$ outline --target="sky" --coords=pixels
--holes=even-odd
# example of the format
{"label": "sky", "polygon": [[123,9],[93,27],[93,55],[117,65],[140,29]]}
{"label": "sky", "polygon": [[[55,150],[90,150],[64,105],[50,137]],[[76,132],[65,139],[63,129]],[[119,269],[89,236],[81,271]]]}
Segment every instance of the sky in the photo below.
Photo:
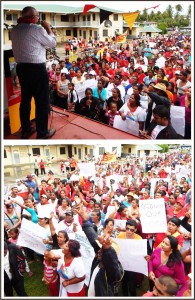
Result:
{"label": "sky", "polygon": [[[177,4],[180,4],[183,8],[182,14],[186,14],[189,6],[191,3],[192,7],[192,11],[193,10],[194,2],[192,1],[139,1],[130,1],[132,0],[126,1],[119,1],[121,0],[115,1],[76,1],[72,0],[74,1],[35,1],[41,4],[45,4],[47,3],[56,4],[75,7],[79,7],[84,5],[85,4],[90,4],[99,5],[103,7],[112,8],[120,11],[129,12],[133,12],[137,10],[142,11],[146,8],[150,8],[160,4],[160,6],[155,9],[148,9],[149,14],[152,10],[155,12],[160,11],[163,11],[162,12],[166,10],[169,4],[174,8]],[[25,4],[28,2],[22,1],[0,1],[9,4],[14,2],[20,4]],[[36,2],[34,1],[28,1],[29,6],[31,2],[33,4]],[[174,14],[175,13],[175,9],[173,9]]]}
{"label": "sky", "polygon": [[[84,4],[91,4],[103,6],[109,8],[111,7],[115,9],[119,9],[120,11],[131,12],[138,10],[142,10],[145,8],[149,8],[157,5],[160,4],[159,8],[154,9],[154,12],[158,11],[165,11],[169,4],[173,6],[174,7],[179,4],[183,7],[183,11],[182,12],[183,14],[187,13],[188,8],[190,4],[194,4],[194,2],[192,1],[141,1],[55,1],[56,5],[58,3],[62,5],[63,4],[69,6],[80,6]],[[152,9],[148,11],[151,13]],[[40,0],[39,3],[41,2]]]}

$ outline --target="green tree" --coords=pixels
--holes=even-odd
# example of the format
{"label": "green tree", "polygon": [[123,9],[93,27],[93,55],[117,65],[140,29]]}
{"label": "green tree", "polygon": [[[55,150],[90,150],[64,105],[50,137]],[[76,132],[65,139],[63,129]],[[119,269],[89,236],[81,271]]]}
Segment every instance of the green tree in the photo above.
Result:
{"label": "green tree", "polygon": [[162,153],[169,152],[169,148],[167,144],[160,144],[162,145],[158,145],[163,149],[158,152]]}

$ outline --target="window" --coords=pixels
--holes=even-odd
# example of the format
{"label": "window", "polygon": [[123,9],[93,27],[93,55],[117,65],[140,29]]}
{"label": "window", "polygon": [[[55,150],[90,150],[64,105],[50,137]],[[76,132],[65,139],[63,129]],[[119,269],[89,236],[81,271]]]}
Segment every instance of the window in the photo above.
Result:
{"label": "window", "polygon": [[77,149],[78,148],[74,147],[74,154],[77,155]]}
{"label": "window", "polygon": [[93,13],[93,21],[95,21],[96,17],[95,13]]}
{"label": "window", "polygon": [[85,23],[86,19],[86,16],[83,16],[83,20]]}
{"label": "window", "polygon": [[75,17],[73,15],[72,21],[75,22]]}
{"label": "window", "polygon": [[5,149],[4,150],[4,158],[7,158],[7,153]]}
{"label": "window", "polygon": [[118,14],[114,14],[114,21],[118,21]]}
{"label": "window", "polygon": [[44,13],[41,14],[41,19],[44,20],[46,20],[46,14]]}
{"label": "window", "polygon": [[83,31],[79,30],[79,35],[82,36],[82,32]]}
{"label": "window", "polygon": [[128,153],[131,153],[131,148],[128,148]]}
{"label": "window", "polygon": [[65,147],[60,147],[60,155],[62,155],[66,154],[66,152]]}
{"label": "window", "polygon": [[117,149],[117,147],[112,147],[112,152],[116,151]]}
{"label": "window", "polygon": [[40,148],[32,148],[33,156],[41,155],[40,154]]}
{"label": "window", "polygon": [[71,36],[71,30],[66,30],[66,36]]}
{"label": "window", "polygon": [[69,15],[61,15],[61,22],[69,22]]}
{"label": "window", "polygon": [[85,155],[87,155],[87,147],[85,147]]}
{"label": "window", "polygon": [[107,37],[108,35],[108,30],[103,30],[103,37]]}
{"label": "window", "polygon": [[6,20],[8,21],[12,21],[12,15],[10,14],[6,14]]}
{"label": "window", "polygon": [[90,37],[92,37],[93,33],[91,29],[90,32]]}
{"label": "window", "polygon": [[80,16],[78,14],[78,23],[80,20]]}
{"label": "window", "polygon": [[105,152],[105,151],[104,147],[100,147],[99,150],[99,155],[103,155]]}
{"label": "window", "polygon": [[90,21],[91,20],[91,16],[89,15],[87,15],[87,21]]}

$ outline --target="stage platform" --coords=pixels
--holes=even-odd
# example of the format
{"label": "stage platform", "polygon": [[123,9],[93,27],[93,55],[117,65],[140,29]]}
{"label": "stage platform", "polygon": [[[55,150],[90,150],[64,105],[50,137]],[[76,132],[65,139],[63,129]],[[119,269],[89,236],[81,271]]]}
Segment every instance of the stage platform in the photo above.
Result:
{"label": "stage platform", "polygon": [[[140,140],[141,138],[117,129],[111,127],[107,125],[101,123],[76,114],[71,112],[64,111],[64,110],[54,106],[52,106],[53,111],[51,111],[49,116],[48,127],[56,129],[56,134],[49,139],[56,140],[81,140],[81,139],[85,140],[89,139],[110,140],[110,139],[117,140],[121,140],[125,139],[132,140]],[[20,131],[13,134],[10,134],[9,129],[9,116],[7,115],[4,119],[4,139],[6,140],[21,139]],[[36,139],[36,132],[28,138],[33,140]],[[62,115],[65,113],[67,115]]]}

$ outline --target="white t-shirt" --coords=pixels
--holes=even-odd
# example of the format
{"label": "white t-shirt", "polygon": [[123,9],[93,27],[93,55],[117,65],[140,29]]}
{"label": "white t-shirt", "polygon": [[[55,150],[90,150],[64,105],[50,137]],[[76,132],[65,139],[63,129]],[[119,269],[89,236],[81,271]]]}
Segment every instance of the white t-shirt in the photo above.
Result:
{"label": "white t-shirt", "polygon": [[165,128],[167,127],[165,126],[157,125],[153,130],[151,134],[152,139],[156,139],[157,135]]}
{"label": "white t-shirt", "polygon": [[4,269],[8,276],[10,280],[12,279],[12,275],[10,271],[9,256],[9,252],[7,249],[7,253],[4,257]]}
{"label": "white t-shirt", "polygon": [[[58,260],[58,263],[57,270],[60,277],[60,290],[59,297],[61,293],[62,288],[63,290],[64,288],[62,285],[62,282],[67,279],[71,279],[76,277],[78,278],[82,277],[86,274],[83,261],[81,257],[75,257],[72,261],[70,265],[66,265],[65,267],[64,257],[63,257]],[[84,284],[84,280],[80,282],[75,284],[71,284],[66,287],[66,291],[70,293],[77,293],[81,291],[82,289]]]}
{"label": "white t-shirt", "polygon": [[144,122],[146,119],[146,114],[145,110],[140,107],[141,106],[137,107],[137,108],[134,112],[130,112],[130,111],[128,107],[126,102],[120,109],[119,112],[123,112],[124,114],[129,116],[130,117],[134,119],[134,121],[140,122]]}

